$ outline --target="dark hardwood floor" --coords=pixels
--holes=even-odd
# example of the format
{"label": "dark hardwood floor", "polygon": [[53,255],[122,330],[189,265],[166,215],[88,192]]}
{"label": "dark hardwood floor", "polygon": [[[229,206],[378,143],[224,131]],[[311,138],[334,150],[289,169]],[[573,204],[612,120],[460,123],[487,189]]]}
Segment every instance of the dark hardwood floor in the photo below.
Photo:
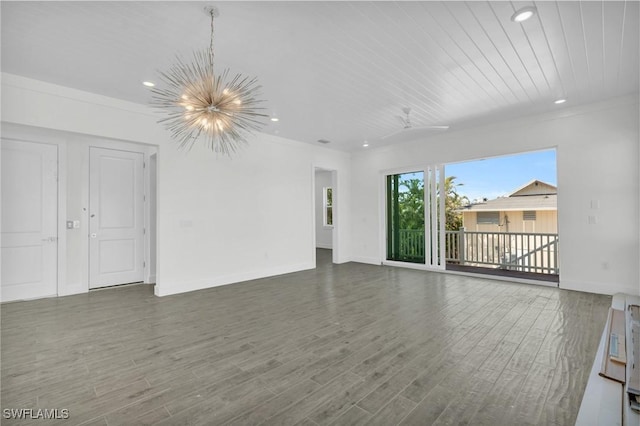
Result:
{"label": "dark hardwood floor", "polygon": [[69,420],[2,420],[3,424],[55,424],[128,425],[134,424],[337,425],[450,424],[499,425],[531,424],[569,425],[574,423],[610,303],[610,297],[543,287],[355,263],[331,265],[329,251],[318,250],[318,269],[162,298],[154,297],[152,286],[140,285],[110,289],[74,296],[1,305],[1,408],[69,409]]}

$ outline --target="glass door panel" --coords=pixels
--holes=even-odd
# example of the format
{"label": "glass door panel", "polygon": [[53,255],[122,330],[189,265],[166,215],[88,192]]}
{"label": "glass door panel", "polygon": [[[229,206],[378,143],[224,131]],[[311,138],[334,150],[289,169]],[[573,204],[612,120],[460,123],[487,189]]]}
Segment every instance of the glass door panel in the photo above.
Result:
{"label": "glass door panel", "polygon": [[425,222],[424,171],[418,171],[400,174],[388,175],[386,183],[387,217],[387,260],[420,263],[425,263]]}

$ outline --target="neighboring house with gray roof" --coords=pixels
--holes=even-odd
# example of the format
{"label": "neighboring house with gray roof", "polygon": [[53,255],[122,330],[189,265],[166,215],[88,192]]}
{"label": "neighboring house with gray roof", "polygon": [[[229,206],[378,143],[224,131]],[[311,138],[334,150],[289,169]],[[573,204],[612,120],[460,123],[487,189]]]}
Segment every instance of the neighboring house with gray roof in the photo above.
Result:
{"label": "neighboring house with gray roof", "polygon": [[463,225],[467,231],[495,232],[557,233],[557,187],[539,180],[534,180],[520,187],[507,196],[472,204],[461,209],[463,216]]}

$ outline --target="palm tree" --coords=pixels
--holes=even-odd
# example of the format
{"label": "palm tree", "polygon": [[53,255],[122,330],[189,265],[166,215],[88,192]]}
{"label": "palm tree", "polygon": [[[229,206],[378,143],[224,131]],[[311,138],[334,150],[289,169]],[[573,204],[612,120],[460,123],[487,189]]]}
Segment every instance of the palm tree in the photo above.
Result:
{"label": "palm tree", "polygon": [[457,189],[464,184],[460,183],[455,183],[456,177],[454,176],[449,176],[445,178],[444,187],[446,196],[445,203],[445,230],[457,230],[461,229],[463,225],[462,214],[460,211],[463,207],[469,204],[470,202],[467,196],[458,194]]}
{"label": "palm tree", "polygon": [[400,181],[399,186],[406,188],[406,191],[399,192],[400,220],[400,229],[411,230],[424,229],[424,181],[421,179],[408,179]]}
{"label": "palm tree", "polygon": [[[424,181],[421,179],[408,179],[400,181],[399,186],[403,187],[407,190],[402,191],[398,194],[399,198],[400,216],[400,229],[410,230],[424,228]],[[467,196],[461,195],[457,192],[459,187],[464,184],[455,182],[456,176],[449,176],[445,178],[444,187],[444,191],[446,195],[445,202],[445,230],[459,230],[462,226],[462,215],[459,210],[470,203]]]}

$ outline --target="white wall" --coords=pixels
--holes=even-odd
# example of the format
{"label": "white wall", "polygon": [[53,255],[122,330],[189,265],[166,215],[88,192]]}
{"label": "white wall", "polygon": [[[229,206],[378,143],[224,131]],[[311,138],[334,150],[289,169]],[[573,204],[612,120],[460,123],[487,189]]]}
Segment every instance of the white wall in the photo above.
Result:
{"label": "white wall", "polygon": [[324,218],[323,213],[323,189],[326,187],[332,187],[332,171],[315,170],[315,211],[316,247],[319,248],[332,249],[332,238],[333,228],[331,227],[324,226],[323,222]]}
{"label": "white wall", "polygon": [[[159,155],[158,239],[158,282],[163,284],[163,291],[171,292],[175,289],[192,289],[312,268],[315,251],[313,244],[314,231],[313,163],[332,164],[344,181],[338,183],[340,205],[349,206],[348,183],[349,156],[261,134],[239,160],[218,159],[214,161],[203,149],[183,155],[164,155],[164,148]],[[341,240],[339,263],[349,260],[347,238]],[[345,212],[340,217],[340,232],[348,233],[348,219]],[[168,262],[167,258],[177,256],[180,262]]]}
{"label": "white wall", "polygon": [[[472,129],[454,130],[427,140],[359,152],[352,157],[352,236],[354,260],[380,265],[384,255],[382,244],[380,204],[383,193],[380,188],[382,171],[392,169],[414,170],[416,166],[432,163],[445,163],[557,147],[559,232],[560,236],[560,287],[570,289],[610,294],[621,292],[640,295],[639,276],[639,165],[639,118],[638,99],[637,95],[579,107],[562,109],[542,115]],[[597,225],[588,225],[589,215],[597,215]],[[598,200],[600,206],[597,210],[591,209],[591,200]]]}
{"label": "white wall", "polygon": [[[31,128],[43,128],[52,135],[61,132],[79,140],[85,137],[158,145],[157,249],[156,295],[166,295],[314,267],[313,224],[314,205],[312,180],[315,166],[337,170],[337,202],[344,207],[337,212],[341,236],[337,237],[335,259],[340,263],[350,260],[349,234],[350,186],[350,155],[325,148],[316,147],[266,134],[259,134],[250,141],[250,146],[234,159],[220,157],[202,148],[195,147],[189,154],[177,150],[151,110],[144,106],[4,73],[2,77],[2,121]],[[67,279],[60,283],[59,294],[87,291],[87,288],[76,288],[77,272],[69,271]],[[69,265],[86,261],[70,248],[65,251]],[[70,188],[85,177],[70,172]],[[87,272],[80,270],[81,279]]]}

